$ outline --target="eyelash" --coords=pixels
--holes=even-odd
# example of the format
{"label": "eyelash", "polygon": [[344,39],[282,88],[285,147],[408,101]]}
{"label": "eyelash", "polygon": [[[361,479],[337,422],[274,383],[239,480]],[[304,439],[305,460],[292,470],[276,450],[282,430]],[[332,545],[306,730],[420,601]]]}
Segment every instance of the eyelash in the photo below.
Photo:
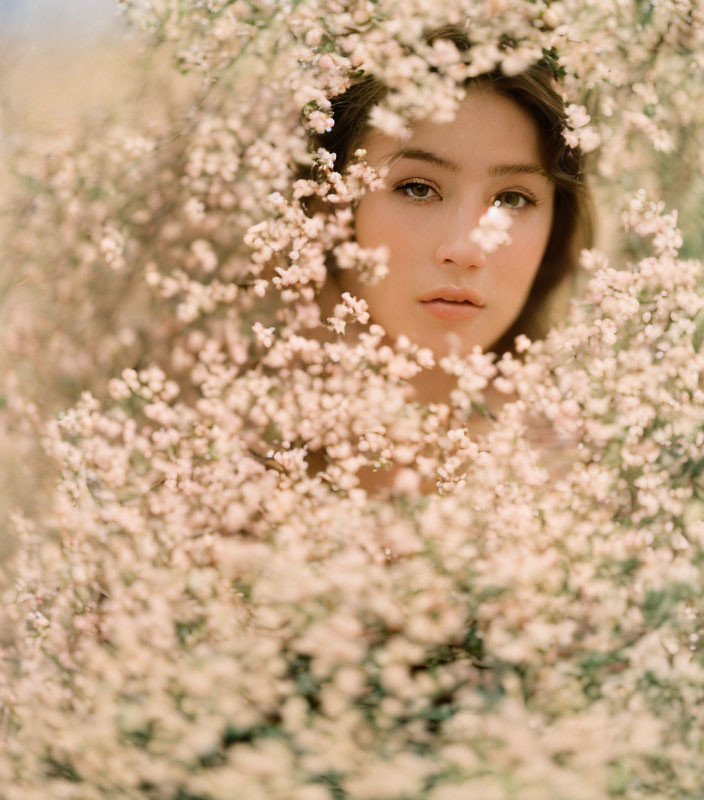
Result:
{"label": "eyelash", "polygon": [[[428,182],[421,180],[415,179],[405,181],[394,188],[394,191],[398,192],[410,200],[415,203],[421,203],[428,202],[429,198],[424,198],[414,197],[404,191],[410,187],[423,186],[428,187],[437,193],[433,186]],[[505,195],[517,195],[525,201],[526,205],[517,208],[508,206],[510,210],[519,210],[528,206],[533,206],[537,205],[539,201],[531,194],[524,190],[506,190],[497,194],[492,200],[491,205],[496,205],[499,198]]]}
{"label": "eyelash", "polygon": [[405,190],[410,187],[426,186],[435,191],[434,187],[429,183],[421,180],[407,180],[396,186],[394,190],[406,197],[413,202],[427,202],[428,198],[413,197],[412,195],[406,193]]}

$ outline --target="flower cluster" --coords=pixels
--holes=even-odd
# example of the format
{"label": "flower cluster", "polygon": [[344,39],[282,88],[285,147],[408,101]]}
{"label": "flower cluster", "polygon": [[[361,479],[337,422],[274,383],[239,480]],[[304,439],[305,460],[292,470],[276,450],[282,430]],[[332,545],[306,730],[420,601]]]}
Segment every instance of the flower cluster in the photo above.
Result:
{"label": "flower cluster", "polygon": [[495,205],[485,212],[480,219],[477,227],[470,233],[470,238],[478,243],[485,252],[492,253],[500,246],[510,241],[510,227],[513,220],[509,212]]}
{"label": "flower cluster", "polygon": [[[441,366],[459,379],[449,405],[425,407],[405,401],[404,381],[433,360],[403,340],[395,350],[385,347],[362,302],[344,296],[333,317],[370,328],[353,349],[342,340],[318,341],[257,326],[255,335],[265,354],[245,372],[213,341],[204,341],[191,375],[201,390],[195,404],[179,400],[179,387],[157,368],[126,371],[109,385],[114,402],[105,409],[89,394],[49,427],[47,445],[63,464],[63,483],[52,508],[53,536],[21,519],[15,584],[3,595],[13,636],[5,644],[4,700],[8,727],[0,768],[7,799],[57,796],[204,797],[396,798],[511,797],[681,797],[699,790],[702,719],[697,701],[704,683],[702,448],[704,441],[702,266],[660,251],[623,271],[602,259],[564,329],[525,347],[524,357],[450,356]],[[677,239],[671,216],[657,216],[642,195],[631,206],[629,222],[658,241]],[[511,395],[494,424],[472,437],[464,424],[491,387]],[[392,463],[404,468],[393,492],[381,497],[359,485],[364,466]],[[436,480],[440,493],[421,492],[408,473]]]}
{"label": "flower cluster", "polygon": [[[568,99],[566,142],[595,152],[603,178],[618,166],[645,175],[680,136],[680,156],[690,165],[702,89],[704,18],[697,4],[680,0],[627,4],[558,2],[266,0],[122,0],[130,16],[158,39],[175,43],[178,63],[203,78],[177,96],[150,99],[149,125],[104,123],[108,133],[17,155],[17,170],[36,192],[6,244],[12,261],[47,304],[68,302],[89,323],[83,339],[11,316],[2,336],[18,365],[31,352],[39,376],[69,375],[81,390],[72,407],[42,425],[39,379],[15,366],[2,377],[18,443],[41,440],[62,471],[41,512],[13,514],[16,550],[2,595],[0,797],[7,800],[58,798],[366,800],[693,798],[702,792],[704,653],[704,276],[701,262],[681,257],[678,215],[640,191],[622,202],[625,247],[639,257],[584,252],[589,284],[563,326],[541,341],[517,340],[516,355],[473,352],[441,358],[401,337],[391,342],[362,299],[341,293],[324,314],[320,295],[331,269],[357,269],[372,282],[387,270],[385,249],[368,252],[352,241],[353,204],[380,179],[359,150],[342,174],[314,138],[335,124],[331,100],[366,73],[381,75],[391,90],[372,116],[373,125],[399,133],[419,117],[450,118],[465,78],[499,66],[509,73],[544,58]],[[415,399],[411,381],[432,368],[456,379],[446,402],[424,404]],[[467,26],[472,45],[466,53],[445,40],[425,43],[422,32],[448,23]],[[488,251],[508,233],[498,207],[475,233]]]}

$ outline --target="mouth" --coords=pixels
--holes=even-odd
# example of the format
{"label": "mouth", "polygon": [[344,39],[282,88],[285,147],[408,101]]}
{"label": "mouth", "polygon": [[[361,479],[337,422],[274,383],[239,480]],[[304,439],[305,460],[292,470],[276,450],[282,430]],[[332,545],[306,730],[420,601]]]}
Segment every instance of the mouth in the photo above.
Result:
{"label": "mouth", "polygon": [[471,319],[481,311],[481,307],[470,302],[466,301],[457,302],[440,299],[421,302],[423,309],[433,316],[444,321],[451,322],[456,322]]}
{"label": "mouth", "polygon": [[483,296],[475,290],[448,285],[436,288],[422,295],[419,300],[426,311],[437,318],[447,321],[460,321],[472,318],[478,313],[485,303]]}
{"label": "mouth", "polygon": [[468,305],[474,306],[478,305],[469,301],[454,301],[448,300],[444,298],[436,298],[438,299],[427,301],[422,302],[436,302],[449,304],[454,305]]}
{"label": "mouth", "polygon": [[481,293],[474,289],[468,287],[464,288],[460,288],[453,285],[446,285],[437,287],[422,295],[418,299],[422,302],[433,302],[440,301],[459,304],[470,304],[474,306],[480,307],[484,306],[485,302]]}

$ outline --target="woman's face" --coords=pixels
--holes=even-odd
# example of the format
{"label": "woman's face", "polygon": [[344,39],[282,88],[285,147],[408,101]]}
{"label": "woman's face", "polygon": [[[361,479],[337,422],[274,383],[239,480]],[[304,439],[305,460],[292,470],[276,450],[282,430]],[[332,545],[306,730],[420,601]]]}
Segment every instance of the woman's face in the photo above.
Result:
{"label": "woman's face", "polygon": [[[358,204],[355,220],[356,239],[362,247],[388,246],[389,274],[373,287],[361,282],[356,270],[342,270],[338,277],[342,289],[367,300],[373,321],[381,325],[393,339],[403,334],[420,346],[431,348],[438,358],[455,349],[464,354],[477,344],[488,350],[509,328],[522,309],[542,259],[551,229],[554,188],[541,166],[539,131],[530,114],[512,100],[486,89],[470,88],[453,123],[418,122],[409,139],[403,141],[378,132],[370,132],[359,146],[366,148],[368,162],[378,168],[388,167],[384,188],[366,194]],[[494,204],[511,213],[510,242],[486,253],[470,236],[482,215]]]}

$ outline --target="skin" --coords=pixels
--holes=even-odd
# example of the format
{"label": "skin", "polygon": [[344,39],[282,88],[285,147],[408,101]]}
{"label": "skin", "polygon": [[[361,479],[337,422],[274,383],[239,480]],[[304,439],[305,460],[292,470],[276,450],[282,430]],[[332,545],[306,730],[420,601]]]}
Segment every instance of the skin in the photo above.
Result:
{"label": "skin", "polygon": [[[470,88],[451,124],[421,121],[413,127],[410,138],[402,141],[377,131],[369,132],[360,145],[367,150],[367,161],[378,169],[388,167],[384,187],[366,194],[358,203],[355,219],[356,240],[364,247],[388,246],[389,252],[389,274],[374,287],[362,282],[355,270],[342,270],[336,277],[340,289],[367,300],[373,320],[382,326],[392,340],[403,334],[422,347],[429,347],[438,359],[452,351],[466,353],[478,344],[485,351],[505,333],[522,310],[546,249],[553,218],[554,186],[542,169],[538,128],[529,113],[512,100],[482,87]],[[479,291],[486,303],[472,319],[457,321],[440,320],[430,314],[418,298],[426,292],[447,284]],[[482,215],[494,204],[512,213],[511,241],[489,254],[469,237]],[[437,370],[425,373],[416,386],[420,401],[443,400],[451,387],[448,377]]]}

